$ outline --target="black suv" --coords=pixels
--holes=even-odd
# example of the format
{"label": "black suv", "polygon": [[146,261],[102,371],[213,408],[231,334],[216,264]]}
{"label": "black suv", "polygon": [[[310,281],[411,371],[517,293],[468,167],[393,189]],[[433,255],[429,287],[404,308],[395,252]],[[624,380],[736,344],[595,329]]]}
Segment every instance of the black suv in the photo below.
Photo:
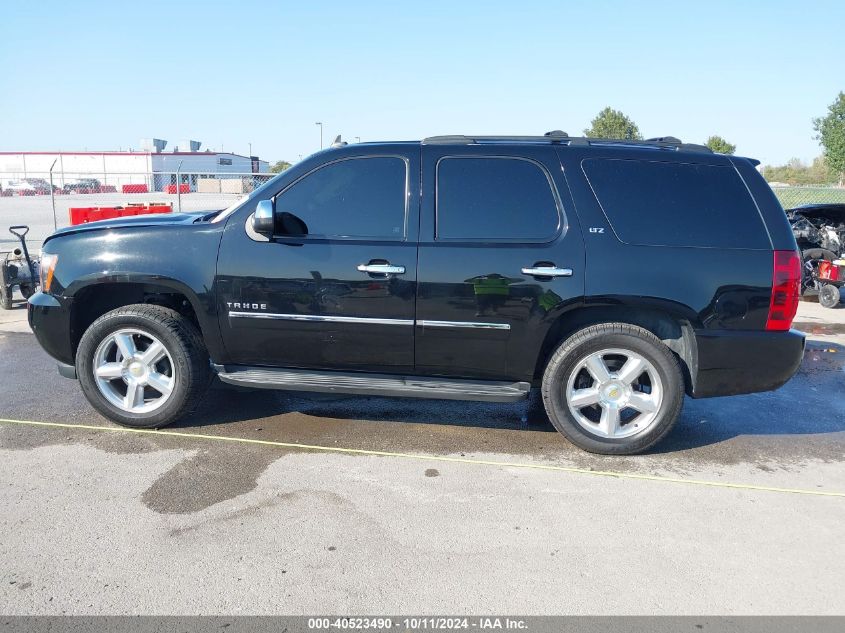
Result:
{"label": "black suv", "polygon": [[578,447],[598,453],[627,454],[645,451],[667,434],[680,415],[684,393],[697,398],[772,390],[787,382],[801,363],[805,337],[790,328],[797,307],[801,273],[796,243],[781,205],[749,159],[720,155],[670,137],[639,142],[576,138],[557,132],[537,137],[432,137],[420,142],[338,144],[295,165],[225,211],[200,215],[145,216],[97,222],[58,231],[44,243],[42,292],[29,299],[29,321],[43,348],[58,361],[61,375],[78,378],[90,404],[112,420],[132,427],[159,427],[177,420],[198,402],[213,373],[226,383],[260,388],[508,402],[526,398],[532,386],[539,387],[552,424]]}

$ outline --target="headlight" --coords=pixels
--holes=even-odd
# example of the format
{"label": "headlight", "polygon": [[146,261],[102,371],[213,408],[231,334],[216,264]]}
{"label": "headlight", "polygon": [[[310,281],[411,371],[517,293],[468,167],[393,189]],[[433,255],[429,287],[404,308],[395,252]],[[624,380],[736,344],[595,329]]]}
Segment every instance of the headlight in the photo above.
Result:
{"label": "headlight", "polygon": [[40,258],[40,279],[41,291],[46,293],[50,291],[50,287],[53,281],[54,271],[58,258],[57,254],[45,253],[42,252]]}

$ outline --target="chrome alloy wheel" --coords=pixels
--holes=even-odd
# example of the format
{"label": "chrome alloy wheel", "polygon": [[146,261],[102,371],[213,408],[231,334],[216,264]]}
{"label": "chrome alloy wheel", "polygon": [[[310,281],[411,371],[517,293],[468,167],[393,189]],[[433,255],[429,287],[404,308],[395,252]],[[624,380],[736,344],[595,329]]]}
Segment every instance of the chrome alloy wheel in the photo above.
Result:
{"label": "chrome alloy wheel", "polygon": [[654,366],[642,356],[630,350],[612,348],[592,353],[580,361],[570,374],[565,393],[569,411],[581,427],[593,435],[603,438],[619,439],[631,437],[647,430],[656,421],[663,398],[663,388],[661,380]]}
{"label": "chrome alloy wheel", "polygon": [[172,357],[163,344],[154,336],[147,332],[135,329],[122,329],[107,336],[99,345],[94,353],[93,372],[97,388],[111,404],[125,412],[138,414],[151,412],[163,406],[171,395],[175,386],[176,372]]}

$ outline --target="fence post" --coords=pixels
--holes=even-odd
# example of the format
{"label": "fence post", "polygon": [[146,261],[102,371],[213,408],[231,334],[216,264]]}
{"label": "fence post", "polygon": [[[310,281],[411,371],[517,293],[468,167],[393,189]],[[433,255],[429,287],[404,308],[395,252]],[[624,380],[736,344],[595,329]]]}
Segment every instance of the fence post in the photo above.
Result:
{"label": "fence post", "polygon": [[181,176],[180,174],[183,161],[181,159],[177,168],[176,177],[177,203],[178,211],[180,214],[182,210],[181,203]]}
{"label": "fence post", "polygon": [[50,187],[51,203],[53,215],[54,225],[54,231],[57,230],[57,220],[55,200],[54,186],[53,181],[53,170],[58,159],[55,159],[52,164],[49,171],[49,181]]}

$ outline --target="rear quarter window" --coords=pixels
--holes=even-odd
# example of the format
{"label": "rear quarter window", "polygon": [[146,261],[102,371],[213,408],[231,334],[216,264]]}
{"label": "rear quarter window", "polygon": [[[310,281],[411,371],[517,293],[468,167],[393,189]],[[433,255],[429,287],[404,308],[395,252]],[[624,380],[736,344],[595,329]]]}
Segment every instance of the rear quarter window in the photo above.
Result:
{"label": "rear quarter window", "polygon": [[612,229],[622,242],[639,245],[763,249],[771,248],[768,235],[757,208],[744,183],[732,166],[617,159],[587,159],[582,162],[582,169]]}

